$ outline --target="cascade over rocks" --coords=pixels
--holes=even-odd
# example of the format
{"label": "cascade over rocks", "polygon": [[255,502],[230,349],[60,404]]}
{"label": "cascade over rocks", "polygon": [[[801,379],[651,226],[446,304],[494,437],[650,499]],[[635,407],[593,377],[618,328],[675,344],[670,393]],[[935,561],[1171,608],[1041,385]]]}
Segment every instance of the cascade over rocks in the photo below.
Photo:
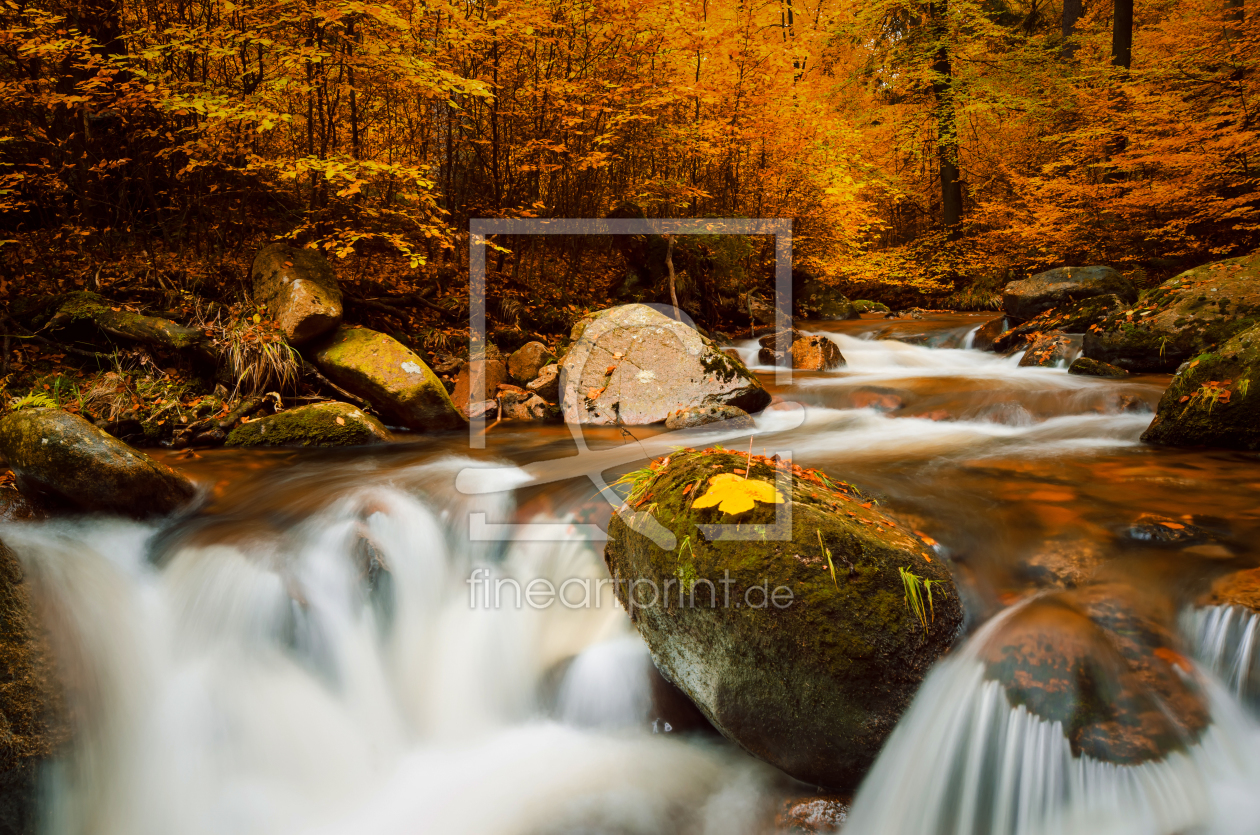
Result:
{"label": "cascade over rocks", "polygon": [[187,503],[195,496],[196,488],[186,476],[134,449],[80,417],[55,408],[34,408],[17,411],[0,420],[0,453],[7,460],[23,490],[34,498],[69,506],[77,511],[114,513],[139,518],[169,514]]}
{"label": "cascade over rocks", "polygon": [[1235,335],[1260,322],[1260,252],[1248,256],[1211,263],[1187,271],[1144,293],[1132,308],[1115,310],[1086,332],[1083,347],[1084,355],[1133,371],[1171,372],[1190,359],[1223,343]]}
{"label": "cascade over rocks", "polygon": [[1057,332],[1083,334],[1090,328],[1102,322],[1110,312],[1120,308],[1124,303],[1117,295],[1109,294],[1066,304],[1046,311],[1027,321],[1002,332],[994,338],[993,347],[997,352],[1006,353],[1023,347],[1043,333]]}
{"label": "cascade over rocks", "polygon": [[1200,354],[1180,369],[1160,400],[1154,419],[1142,436],[1142,440],[1150,443],[1173,446],[1211,446],[1250,450],[1260,449],[1260,373],[1260,326],[1255,326],[1231,338],[1218,348]]}
{"label": "cascade over rocks", "polygon": [[972,345],[975,350],[990,351],[995,350],[995,341],[1006,329],[1006,316],[1000,316],[985,323],[975,332]]}
{"label": "cascade over rocks", "polygon": [[1018,365],[1022,367],[1056,367],[1066,362],[1074,351],[1072,340],[1066,334],[1055,332],[1040,335],[1030,345]]}
{"label": "cascade over rocks", "polygon": [[432,431],[458,428],[466,425],[466,420],[456,408],[441,381],[420,357],[389,336],[369,329],[341,326],[327,339],[312,349],[310,359],[331,381],[356,396],[364,399],[384,418],[394,424],[420,431]]}
{"label": "cascade over rocks", "polygon": [[378,420],[350,404],[334,402],[309,405],[287,410],[239,425],[227,437],[226,445],[243,447],[258,446],[349,446],[380,443],[392,440],[391,434]]}
{"label": "cascade over rocks", "polygon": [[1008,283],[1003,292],[1003,309],[1009,317],[1020,322],[1028,320],[1047,310],[1092,297],[1113,294],[1130,303],[1137,300],[1138,294],[1132,283],[1110,267],[1102,266],[1061,267],[1042,272],[1025,279]]}
{"label": "cascade over rocks", "polygon": [[[612,518],[604,559],[618,580],[617,593],[666,678],[682,689],[724,735],[800,780],[833,788],[852,787],[860,779],[913,696],[932,662],[951,646],[962,622],[962,608],[947,565],[914,533],[879,510],[853,486],[795,467],[789,472],[791,525],[780,540],[775,531],[776,510],[790,505],[757,501],[751,509],[732,515],[721,505],[701,509],[693,506],[717,484],[751,484],[766,492],[787,465],[755,455],[745,481],[748,456],[727,452],[685,450],[653,463],[651,475],[634,484],[623,512],[649,513],[673,535],[676,544],[668,551],[619,514]],[[910,609],[900,568],[932,581],[933,618],[925,609],[926,628]],[[740,538],[728,530],[703,532],[698,524],[739,524]],[[649,587],[660,591],[658,602],[650,606]]]}
{"label": "cascade over rocks", "polygon": [[337,327],[342,317],[342,293],[331,266],[321,252],[280,242],[267,246],[256,255],[250,270],[255,302],[265,305],[289,343],[298,345],[323,335]]}
{"label": "cascade over rocks", "polygon": [[[835,342],[826,336],[818,335],[807,335],[793,328],[789,332],[791,343],[791,365],[796,370],[829,370],[843,366],[846,362]],[[762,364],[779,365],[787,365],[787,355],[779,350],[779,335],[773,333],[760,338],[758,359]]]}
{"label": "cascade over rocks", "polygon": [[572,345],[561,362],[562,382],[560,390],[565,422],[594,425],[640,425],[663,422],[673,411],[691,406],[733,405],[753,413],[769,404],[771,397],[758,380],[742,363],[724,353],[717,344],[692,328],[642,304],[630,304],[599,311],[576,322],[571,335]]}

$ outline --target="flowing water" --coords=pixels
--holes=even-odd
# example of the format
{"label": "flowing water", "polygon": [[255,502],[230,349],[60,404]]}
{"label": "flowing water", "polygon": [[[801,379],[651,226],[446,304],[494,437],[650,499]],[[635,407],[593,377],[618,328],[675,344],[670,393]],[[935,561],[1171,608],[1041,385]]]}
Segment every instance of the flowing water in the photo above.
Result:
{"label": "flowing water", "polygon": [[[0,527],[34,581],[68,681],[76,733],[74,749],[44,776],[43,830],[58,835],[286,835],[290,833],[769,833],[781,797],[811,792],[721,740],[653,670],[646,650],[603,584],[600,534],[612,510],[585,473],[595,460],[606,482],[675,440],[654,430],[587,430],[583,439],[595,456],[579,460],[568,428],[500,425],[473,451],[466,436],[430,437],[370,451],[212,451],[178,463],[206,487],[205,501],[194,513],[155,525],[91,518]],[[1168,379],[1157,375],[1103,382],[968,349],[982,316],[942,315],[920,321],[867,320],[816,325],[836,339],[849,364],[833,372],[796,372],[791,385],[775,386],[773,369],[756,365],[754,341],[738,347],[780,400],[760,416],[754,436],[709,436],[734,447],[781,453],[859,485],[926,534],[953,560],[972,634],[934,670],[860,790],[845,832],[859,835],[1246,832],[1260,830],[1260,732],[1256,730],[1257,620],[1241,610],[1194,610],[1193,598],[1215,575],[1253,565],[1260,536],[1260,482],[1254,454],[1153,449],[1138,440]],[[984,652],[1015,621],[1090,575],[1153,600],[1184,636],[1180,650],[1199,659],[1212,719],[1206,731],[1160,760],[1120,767],[1072,751],[1060,726],[1028,712],[985,676]],[[580,602],[534,606],[512,593],[489,607],[477,579],[569,582]],[[1165,542],[1144,513],[1170,520],[1195,535]]]}

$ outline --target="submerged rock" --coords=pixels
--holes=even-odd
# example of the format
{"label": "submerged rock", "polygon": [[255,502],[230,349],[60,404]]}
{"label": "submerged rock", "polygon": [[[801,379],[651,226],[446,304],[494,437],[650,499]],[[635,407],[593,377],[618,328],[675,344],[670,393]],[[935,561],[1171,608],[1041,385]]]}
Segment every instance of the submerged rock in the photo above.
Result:
{"label": "submerged rock", "polygon": [[384,418],[392,423],[420,431],[453,429],[466,425],[466,420],[455,407],[442,382],[417,355],[389,336],[369,329],[341,326],[325,341],[312,350],[311,360],[334,383],[368,402]]}
{"label": "submerged rock", "polygon": [[1134,371],[1173,371],[1182,363],[1225,342],[1234,336],[1260,322],[1260,252],[1249,256],[1207,264],[1182,273],[1157,287],[1143,292],[1140,299],[1130,308],[1113,311],[1099,324],[1086,333],[1083,347],[1084,355]]}
{"label": "submerged rock", "polygon": [[1260,613],[1260,568],[1253,568],[1231,573],[1216,579],[1208,592],[1201,596],[1197,602],[1201,606],[1238,606]]}
{"label": "submerged rock", "polygon": [[815,795],[804,797],[795,797],[784,800],[776,816],[775,827],[775,835],[812,835],[826,833],[830,835],[841,830],[847,820],[852,803],[852,799],[846,796],[832,795]]}
{"label": "submerged rock", "polygon": [[8,462],[24,492],[31,496],[87,512],[105,512],[140,518],[171,513],[187,503],[197,490],[187,477],[131,447],[80,417],[55,408],[17,410],[0,421],[0,452]]}
{"label": "submerged rock", "polygon": [[31,594],[21,566],[13,552],[0,541],[0,730],[0,832],[22,835],[36,832],[36,809],[39,792],[38,780],[41,770],[69,737],[63,694],[48,643],[36,619]]}
{"label": "submerged rock", "polygon": [[1018,365],[1022,367],[1056,367],[1066,363],[1073,352],[1072,339],[1061,333],[1048,333],[1040,336],[1030,345]]}
{"label": "submerged rock", "polygon": [[337,402],[310,405],[287,410],[239,425],[227,436],[227,445],[240,447],[259,446],[349,446],[380,443],[392,440],[391,434],[380,422],[353,405]]}
{"label": "submerged rock", "polygon": [[255,303],[266,304],[268,311],[288,341],[295,345],[307,342],[336,328],[342,317],[342,293],[328,260],[318,251],[294,246],[280,242],[264,247],[255,257],[250,270]]}
{"label": "submerged rock", "polygon": [[1062,267],[1042,272],[1025,279],[1008,283],[1003,292],[1003,309],[1013,320],[1026,321],[1049,309],[1088,298],[1113,294],[1129,302],[1135,301],[1139,295],[1132,283],[1110,267],[1102,266]]}
{"label": "submerged rock", "polygon": [[1174,446],[1211,446],[1250,450],[1260,449],[1260,387],[1252,385],[1260,378],[1260,325],[1237,335],[1216,350],[1200,354],[1178,372],[1160,400],[1154,418],[1141,439],[1149,443]]}
{"label": "submerged rock", "polygon": [[1073,375],[1109,378],[1123,378],[1129,376],[1129,372],[1116,366],[1103,362],[1085,357],[1079,357],[1068,367],[1068,372]]}
{"label": "submerged rock", "polygon": [[742,363],[724,353],[719,346],[690,327],[639,303],[604,310],[578,321],[571,335],[573,344],[561,363],[562,377],[561,395],[565,422],[595,425],[641,425],[661,422],[682,407],[730,404],[753,413],[768,404],[771,397],[758,380]]}
{"label": "submerged rock", "polygon": [[[836,788],[850,788],[860,779],[913,696],[931,663],[952,645],[962,620],[962,608],[948,568],[916,535],[877,509],[853,487],[798,468],[783,471],[790,488],[791,528],[776,529],[776,510],[790,505],[750,500],[751,508],[731,515],[736,506],[696,507],[713,501],[713,489],[773,496],[781,463],[756,456],[745,480],[745,454],[683,451],[655,463],[651,474],[634,485],[625,512],[636,511],[633,528],[620,513],[613,518],[604,555],[622,600],[663,674],[685,692],[721,732],[757,756],[806,782]],[[672,535],[675,545],[667,551],[646,534],[654,529],[642,521],[647,512]],[[922,592],[924,580],[930,581],[931,599],[923,595],[922,621],[907,601],[907,582]],[[652,588],[660,597],[649,606]]]}
{"label": "submerged rock", "polygon": [[724,429],[755,429],[755,422],[747,412],[734,406],[726,405],[689,407],[670,414],[665,421],[665,428],[672,430],[691,428],[726,421]]}

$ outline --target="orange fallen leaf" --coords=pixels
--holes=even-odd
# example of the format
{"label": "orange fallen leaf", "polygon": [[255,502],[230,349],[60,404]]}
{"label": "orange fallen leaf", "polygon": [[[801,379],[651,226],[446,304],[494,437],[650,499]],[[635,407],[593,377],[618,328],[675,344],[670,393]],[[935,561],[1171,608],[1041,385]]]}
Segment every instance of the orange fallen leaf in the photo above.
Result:
{"label": "orange fallen leaf", "polygon": [[1185,527],[1185,525],[1173,522],[1164,521],[1159,523],[1161,525],[1172,530],[1183,530]]}

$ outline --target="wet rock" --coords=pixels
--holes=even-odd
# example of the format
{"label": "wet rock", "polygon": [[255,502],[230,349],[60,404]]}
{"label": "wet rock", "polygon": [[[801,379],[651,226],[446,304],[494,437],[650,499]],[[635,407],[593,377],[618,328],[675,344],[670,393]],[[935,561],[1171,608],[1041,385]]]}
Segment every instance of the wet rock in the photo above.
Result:
{"label": "wet rock", "polygon": [[551,415],[548,403],[536,394],[522,389],[507,389],[502,391],[499,398],[500,410],[500,416],[505,420],[534,421],[539,422],[548,420]]}
{"label": "wet rock", "polygon": [[223,430],[216,427],[205,431],[195,433],[188,438],[188,446],[197,448],[221,446],[225,444],[227,439],[227,433]]}
{"label": "wet rock", "polygon": [[816,795],[784,799],[776,816],[775,827],[776,835],[812,835],[825,833],[831,835],[841,829],[847,820],[852,803],[852,799],[846,796],[834,795]]}
{"label": "wet rock", "polygon": [[[458,410],[466,417],[471,417],[471,412],[481,393],[471,391],[471,368],[469,362],[461,362],[458,368],[451,399]],[[484,391],[493,397],[499,386],[508,382],[509,376],[506,362],[496,351],[488,352],[483,364]]]}
{"label": "wet rock", "polygon": [[1209,591],[1200,597],[1196,604],[1202,606],[1218,605],[1223,606],[1241,606],[1260,613],[1260,568],[1253,568],[1227,574],[1215,580]]}
{"label": "wet rock", "polygon": [[[613,516],[604,557],[613,576],[636,584],[619,583],[616,593],[649,646],[656,666],[694,702],[724,735],[800,780],[834,788],[851,787],[862,776],[914,694],[932,662],[954,642],[963,613],[948,567],[913,533],[877,509],[853,487],[795,467],[791,476],[791,528],[780,533],[773,528],[779,504],[754,502],[752,508],[732,516],[719,507],[695,508],[696,501],[718,484],[761,483],[763,491],[775,484],[778,463],[756,455],[745,479],[745,454],[683,451],[655,463],[652,475],[634,485],[626,510],[640,516]],[[925,611],[926,627],[906,604],[902,569],[932,581],[933,618]],[[663,532],[668,530],[664,548],[646,534]],[[702,530],[697,526],[721,523],[730,527]],[[649,587],[661,593],[651,606]]]}
{"label": "wet rock", "polygon": [[1218,349],[1200,354],[1178,372],[1160,400],[1154,419],[1142,436],[1144,442],[1174,446],[1210,446],[1249,450],[1260,449],[1260,389],[1252,384],[1260,378],[1260,325],[1231,338]]}
{"label": "wet rock", "polygon": [[391,434],[380,422],[353,405],[339,402],[326,402],[290,409],[238,425],[227,438],[227,445],[238,447],[265,446],[296,446],[303,447],[349,446],[382,443],[392,440]]}
{"label": "wet rock", "polygon": [[1187,271],[1142,294],[1138,302],[1129,308],[1115,311],[1086,333],[1083,347],[1084,355],[1134,371],[1169,372],[1198,355],[1222,345],[1236,335],[1260,322],[1260,252],[1248,256],[1212,263]]}
{"label": "wet rock", "polygon": [[1069,373],[1074,375],[1110,378],[1122,378],[1130,375],[1127,371],[1116,366],[1086,357],[1078,357],[1068,368]]}
{"label": "wet rock", "polygon": [[1185,521],[1154,514],[1141,514],[1124,532],[1124,537],[1138,543],[1182,547],[1202,542],[1211,537],[1207,531]]}
{"label": "wet rock", "polygon": [[986,322],[975,334],[973,338],[973,349],[987,351],[995,350],[995,339],[1006,330],[1006,318],[1002,316]]}
{"label": "wet rock", "polygon": [[191,500],[196,489],[187,477],[132,448],[82,418],[55,408],[22,409],[0,420],[0,452],[10,465],[23,492],[35,500],[65,505],[80,511],[113,513],[139,518],[171,513]]}
{"label": "wet rock", "polygon": [[1109,314],[1121,308],[1125,304],[1117,295],[1110,294],[1073,302],[1069,302],[1044,312],[1026,322],[1016,324],[994,338],[994,351],[1005,353],[1019,349],[1044,333],[1057,332],[1081,334],[1104,321]]}
{"label": "wet rock", "polygon": [[499,405],[497,400],[486,400],[471,405],[468,412],[467,416],[469,420],[480,418],[491,420],[495,419],[498,415]]}
{"label": "wet rock", "polygon": [[1003,309],[1010,318],[1023,322],[1047,310],[1087,298],[1113,294],[1129,302],[1135,301],[1138,296],[1136,288],[1115,270],[1105,266],[1062,267],[1049,270],[1022,280],[1008,283],[1003,292]]}
{"label": "wet rock", "polygon": [[1066,363],[1074,352],[1072,340],[1064,334],[1056,333],[1041,335],[1028,348],[1018,364],[1022,367],[1057,367]]}
{"label": "wet rock", "polygon": [[665,421],[670,413],[691,406],[731,404],[750,412],[759,410],[771,401],[769,393],[743,364],[727,356],[717,345],[688,326],[643,305],[631,304],[605,310],[584,318],[573,327],[572,346],[561,363],[563,379],[561,395],[565,422],[596,425],[641,425]]}
{"label": "wet rock", "polygon": [[1018,571],[1018,578],[1040,588],[1072,589],[1086,584],[1104,560],[1104,552],[1093,543],[1081,540],[1056,540],[1042,543],[1030,557],[1021,564]]}
{"label": "wet rock", "polygon": [[709,405],[707,406],[692,406],[670,414],[665,421],[665,428],[672,430],[691,428],[725,421],[724,429],[755,429],[755,422],[747,412],[734,406],[726,405]]}
{"label": "wet rock", "polygon": [[298,345],[324,335],[338,326],[342,317],[342,293],[330,264],[319,251],[297,247],[284,243],[274,243],[260,250],[251,266],[254,302],[267,305],[267,310],[289,343]]}
{"label": "wet rock", "polygon": [[543,366],[537,373],[535,379],[526,384],[526,389],[536,394],[549,403],[558,403],[559,396],[560,366],[553,363]]}
{"label": "wet rock", "polygon": [[[792,367],[798,370],[830,370],[845,365],[845,360],[835,342],[827,337],[819,335],[807,335],[794,328],[787,332],[790,338]],[[786,365],[787,354],[780,350],[779,334],[769,334],[759,339],[760,348],[758,358],[760,363],[770,365]]]}
{"label": "wet rock", "polygon": [[1197,741],[1209,720],[1207,703],[1189,662],[1173,649],[1179,643],[1166,625],[1174,620],[1172,611],[1151,611],[1130,589],[1109,585],[1094,585],[1038,598],[1011,615],[983,650],[988,679],[1002,683],[1012,706],[1022,705],[1039,718],[1060,724],[1075,756],[1087,755],[1107,763],[1133,764],[1160,759]]}
{"label": "wet rock", "polygon": [[59,751],[70,737],[63,690],[47,640],[36,618],[32,596],[19,561],[10,549],[0,542],[0,671],[4,672],[0,686],[0,802],[0,832],[22,835],[36,832],[36,809],[39,792],[38,780],[41,770]]}
{"label": "wet rock", "polygon": [[389,336],[369,329],[340,326],[331,336],[316,347],[311,354],[312,361],[330,380],[351,393],[366,400],[388,422],[421,431],[452,429],[464,426],[467,422],[456,408],[441,381],[417,355]]}
{"label": "wet rock", "polygon": [[[794,327],[782,333],[771,333],[761,337],[758,341],[759,348],[758,357],[758,363],[769,365],[786,365],[788,354],[797,341],[805,338],[804,334]],[[780,339],[783,334],[786,334],[786,338]],[[786,349],[780,346],[787,345]]]}
{"label": "wet rock", "polygon": [[508,357],[507,365],[509,376],[517,382],[523,385],[533,381],[544,366],[555,362],[556,358],[544,344],[531,340]]}
{"label": "wet rock", "polygon": [[904,404],[903,394],[897,390],[878,386],[863,386],[854,390],[851,395],[852,407],[858,409],[869,408],[884,412],[891,412],[901,408]]}

